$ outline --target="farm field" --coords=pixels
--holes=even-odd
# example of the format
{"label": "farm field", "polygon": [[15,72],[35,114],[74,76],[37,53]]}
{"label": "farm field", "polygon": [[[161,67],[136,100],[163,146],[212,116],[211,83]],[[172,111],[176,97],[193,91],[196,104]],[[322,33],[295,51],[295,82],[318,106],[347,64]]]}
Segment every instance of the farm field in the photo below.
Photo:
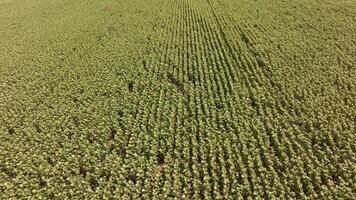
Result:
{"label": "farm field", "polygon": [[33,0],[0,0],[0,199],[312,199],[355,199],[356,194],[356,2],[352,0],[254,0]]}

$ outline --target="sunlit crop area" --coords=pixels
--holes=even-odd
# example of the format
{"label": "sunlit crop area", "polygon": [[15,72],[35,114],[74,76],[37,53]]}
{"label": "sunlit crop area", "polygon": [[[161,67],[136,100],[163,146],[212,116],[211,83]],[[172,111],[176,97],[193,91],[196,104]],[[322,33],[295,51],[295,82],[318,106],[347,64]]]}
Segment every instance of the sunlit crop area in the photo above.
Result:
{"label": "sunlit crop area", "polygon": [[349,0],[129,0],[0,0],[0,199],[312,199],[354,199],[356,195],[356,41],[356,1]]}

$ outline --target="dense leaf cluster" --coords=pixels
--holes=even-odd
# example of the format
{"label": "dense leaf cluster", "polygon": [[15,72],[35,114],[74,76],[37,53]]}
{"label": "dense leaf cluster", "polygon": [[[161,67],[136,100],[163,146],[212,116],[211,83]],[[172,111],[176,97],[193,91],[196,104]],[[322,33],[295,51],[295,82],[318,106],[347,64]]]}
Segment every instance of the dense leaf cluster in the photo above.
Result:
{"label": "dense leaf cluster", "polygon": [[355,140],[355,58],[356,54],[354,18],[350,1],[321,1],[221,0],[164,0],[46,1],[0,1],[0,199],[33,198],[38,199],[212,199],[351,199],[355,194],[356,153]]}

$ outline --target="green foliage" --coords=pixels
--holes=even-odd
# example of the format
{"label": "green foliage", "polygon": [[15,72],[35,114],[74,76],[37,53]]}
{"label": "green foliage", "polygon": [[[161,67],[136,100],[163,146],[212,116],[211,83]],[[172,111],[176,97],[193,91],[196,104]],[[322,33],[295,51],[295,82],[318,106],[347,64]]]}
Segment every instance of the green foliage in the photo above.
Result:
{"label": "green foliage", "polygon": [[327,1],[217,0],[174,0],[90,1],[0,0],[0,199],[258,199],[352,199],[355,195],[355,98],[355,34],[353,5],[351,1]]}

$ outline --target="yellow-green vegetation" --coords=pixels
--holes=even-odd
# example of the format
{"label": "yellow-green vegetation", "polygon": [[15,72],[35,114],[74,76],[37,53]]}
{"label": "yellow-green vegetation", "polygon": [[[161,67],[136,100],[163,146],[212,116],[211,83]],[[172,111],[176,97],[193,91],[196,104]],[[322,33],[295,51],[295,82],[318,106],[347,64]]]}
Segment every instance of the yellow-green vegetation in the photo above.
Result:
{"label": "yellow-green vegetation", "polygon": [[356,23],[355,0],[345,0],[158,0],[0,0],[0,199],[354,199],[356,194],[356,93],[355,89],[356,71]]}

